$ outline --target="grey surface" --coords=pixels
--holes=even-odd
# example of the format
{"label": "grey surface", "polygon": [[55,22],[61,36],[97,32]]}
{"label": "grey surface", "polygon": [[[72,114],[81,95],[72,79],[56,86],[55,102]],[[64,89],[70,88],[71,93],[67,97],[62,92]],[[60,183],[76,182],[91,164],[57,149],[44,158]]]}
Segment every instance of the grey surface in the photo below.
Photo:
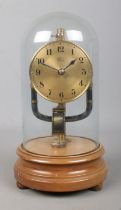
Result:
{"label": "grey surface", "polygon": [[[121,209],[121,143],[121,115],[120,111],[121,103],[120,85],[121,75],[121,24],[121,0],[100,0],[84,0],[86,1],[78,0],[73,1],[65,0],[47,0],[43,1],[39,0],[0,0],[0,83],[0,209],[3,210],[31,210],[35,209],[40,210],[56,209],[71,210],[117,210]],[[108,178],[107,178],[102,191],[96,192],[87,191],[69,194],[55,195],[57,194],[52,195],[30,190],[21,191],[16,188],[15,181],[13,174],[13,166],[16,159],[15,151],[17,146],[22,142],[22,122],[21,99],[21,83],[20,79],[21,71],[21,63],[20,52],[24,35],[28,31],[31,26],[32,22],[36,20],[40,15],[52,11],[69,11],[79,15],[88,20],[95,29],[99,38],[100,50],[100,139],[106,149],[106,158],[109,170]]]}

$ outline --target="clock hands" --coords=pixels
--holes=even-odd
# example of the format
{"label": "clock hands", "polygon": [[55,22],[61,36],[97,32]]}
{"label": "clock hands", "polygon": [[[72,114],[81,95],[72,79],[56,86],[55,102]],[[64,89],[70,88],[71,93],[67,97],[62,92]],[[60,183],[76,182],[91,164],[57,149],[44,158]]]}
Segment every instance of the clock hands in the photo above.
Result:
{"label": "clock hands", "polygon": [[66,72],[65,71],[67,68],[75,63],[76,59],[72,60],[71,60],[68,65],[63,68],[59,69],[59,70],[47,64],[43,63],[41,63],[41,64],[50,68],[54,70],[58,71],[59,76],[60,75],[62,75]]}
{"label": "clock hands", "polygon": [[58,74],[61,75],[62,75],[66,72],[65,71],[67,68],[75,63],[76,59],[72,60],[71,60],[68,65],[64,68],[58,70]]}
{"label": "clock hands", "polygon": [[67,69],[67,68],[75,63],[76,59],[72,60],[71,60],[68,65],[64,68],[63,69],[63,70]]}
{"label": "clock hands", "polygon": [[47,64],[43,63],[40,63],[43,65],[55,70],[57,71],[59,70]]}

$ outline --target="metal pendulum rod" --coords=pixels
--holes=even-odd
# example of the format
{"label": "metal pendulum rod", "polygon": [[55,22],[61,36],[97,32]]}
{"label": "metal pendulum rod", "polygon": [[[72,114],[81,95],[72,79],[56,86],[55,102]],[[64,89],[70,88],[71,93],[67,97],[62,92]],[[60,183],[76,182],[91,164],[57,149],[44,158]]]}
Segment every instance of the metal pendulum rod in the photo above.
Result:
{"label": "metal pendulum rod", "polygon": [[52,146],[60,147],[64,147],[65,146],[67,142],[65,136],[65,108],[64,104],[60,104],[55,108],[53,109],[52,124],[52,135],[55,137],[53,143],[52,141]]}
{"label": "metal pendulum rod", "polygon": [[[86,118],[89,116],[92,110],[93,104],[92,90],[92,86],[91,84],[86,92],[86,110],[82,113],[78,115],[70,116],[65,116],[65,112],[64,115],[64,122],[72,122],[85,119]],[[31,104],[33,113],[38,119],[49,122],[52,122],[52,118],[54,118],[52,116],[48,116],[41,113],[40,113],[38,109],[37,94],[36,90],[33,88],[31,88]],[[52,115],[55,115],[55,113],[53,112],[54,114]]]}

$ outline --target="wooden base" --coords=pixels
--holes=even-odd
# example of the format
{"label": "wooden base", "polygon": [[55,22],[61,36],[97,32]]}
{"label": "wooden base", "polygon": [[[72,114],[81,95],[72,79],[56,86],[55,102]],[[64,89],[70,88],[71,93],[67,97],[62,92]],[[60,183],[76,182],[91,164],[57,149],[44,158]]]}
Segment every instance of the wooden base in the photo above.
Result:
{"label": "wooden base", "polygon": [[42,191],[53,192],[68,192],[81,190],[90,188],[94,190],[100,190],[101,188],[107,173],[107,169],[104,161],[102,157],[104,150],[102,145],[100,145],[94,150],[90,152],[83,154],[72,155],[60,156],[55,156],[39,155],[29,152],[22,145],[17,149],[17,153],[20,157],[15,164],[14,171],[17,182],[17,186],[22,189],[29,188],[38,190]]}

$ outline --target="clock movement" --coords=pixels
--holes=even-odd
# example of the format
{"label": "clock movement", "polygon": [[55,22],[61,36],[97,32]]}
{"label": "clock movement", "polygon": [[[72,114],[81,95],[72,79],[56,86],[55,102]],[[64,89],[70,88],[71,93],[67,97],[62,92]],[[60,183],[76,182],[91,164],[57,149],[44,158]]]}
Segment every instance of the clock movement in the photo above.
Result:
{"label": "clock movement", "polygon": [[[71,14],[65,13],[54,13],[41,18],[38,24],[32,28],[32,30],[28,36],[25,45],[24,64],[22,77],[23,97],[23,134],[24,142],[18,147],[17,152],[19,158],[16,163],[14,170],[18,188],[30,188],[43,191],[56,192],[76,191],[91,188],[97,190],[101,189],[103,183],[106,176],[107,170],[105,162],[102,158],[104,151],[103,145],[98,142],[98,82],[97,55],[97,41],[95,33],[88,23]],[[44,134],[44,130],[47,134],[49,129],[48,124],[51,123],[52,131],[52,135]],[[67,135],[67,130],[72,133]],[[44,113],[40,112],[42,108]],[[71,126],[69,128],[69,122]],[[68,127],[66,128],[66,123]]]}

